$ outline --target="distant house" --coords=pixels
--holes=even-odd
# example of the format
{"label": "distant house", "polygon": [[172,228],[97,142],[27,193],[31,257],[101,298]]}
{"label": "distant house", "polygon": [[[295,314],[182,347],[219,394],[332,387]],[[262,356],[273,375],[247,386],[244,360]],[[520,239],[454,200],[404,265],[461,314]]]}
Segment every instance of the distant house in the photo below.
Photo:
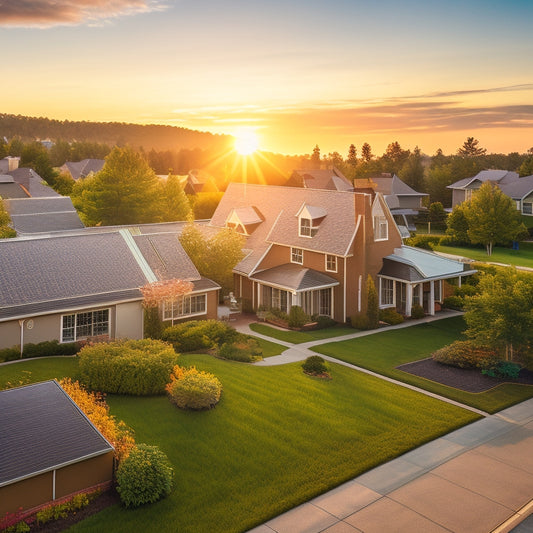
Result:
{"label": "distant house", "polygon": [[18,235],[45,233],[74,229],[79,229],[84,227],[70,198],[57,195],[57,197],[17,198],[8,199],[4,201],[4,205],[10,216],[12,221],[12,225]]}
{"label": "distant house", "polygon": [[350,317],[366,311],[366,284],[368,274],[374,279],[379,290],[380,308],[393,307],[410,317],[413,304],[422,304],[427,314],[434,314],[445,295],[445,280],[458,279],[471,273],[466,265],[455,261],[445,260],[432,253],[419,254],[417,249],[402,246],[401,236],[381,193],[364,193],[230,183],[210,222],[213,227],[232,227],[246,237],[245,256],[234,268],[234,290],[236,297],[241,298],[245,307],[255,310],[262,306],[278,308],[286,312],[294,305],[300,305],[309,315],[323,315],[345,323]]}
{"label": "distant house", "polygon": [[452,190],[452,208],[465,201],[469,201],[482,184],[488,181],[497,185],[501,188],[503,186],[514,182],[519,179],[519,175],[517,173],[504,170],[485,170],[480,172],[474,177],[462,179],[446,187]]}
{"label": "distant house", "polygon": [[[12,198],[51,197],[60,195],[45,183],[41,177],[32,169],[28,168],[18,168],[18,158],[4,158],[0,163],[6,163],[0,166],[0,196],[5,199]],[[15,164],[11,164],[11,160],[15,160]]]}
{"label": "distant house", "polygon": [[355,180],[354,184],[355,190],[370,189],[382,194],[390,210],[404,237],[410,237],[409,231],[416,231],[413,217],[421,211],[425,209],[422,204],[423,199],[429,195],[425,193],[419,193],[401,180],[396,174],[386,173],[382,173],[370,176],[366,179]]}
{"label": "distant house", "polygon": [[297,187],[311,189],[320,189],[338,191],[353,191],[353,184],[336,168],[328,169],[312,169],[294,170],[285,186]]}
{"label": "distant house", "polygon": [[99,172],[103,167],[106,161],[102,159],[85,159],[78,162],[66,162],[60,167],[60,171],[69,175],[75,180],[86,177],[92,174]]}
{"label": "distant house", "polygon": [[56,339],[62,342],[71,342],[98,337],[139,339],[143,337],[143,315],[141,287],[150,282],[174,278],[191,281],[193,285],[193,292],[174,302],[165,302],[161,309],[163,321],[169,325],[177,321],[193,318],[216,318],[219,286],[211,280],[202,278],[181,246],[176,233],[137,234],[135,230],[117,229],[98,232],[97,227],[61,235],[0,240],[0,348],[10,347]]}
{"label": "distant house", "polygon": [[529,176],[521,177],[510,183],[505,183],[500,185],[502,192],[511,198],[516,202],[516,206],[522,215],[533,216],[533,175]]}
{"label": "distant house", "polygon": [[18,388],[0,391],[0,516],[17,512],[22,508],[22,513],[59,500],[84,490],[110,485],[113,478],[113,447],[71,399],[56,381],[47,381]]}

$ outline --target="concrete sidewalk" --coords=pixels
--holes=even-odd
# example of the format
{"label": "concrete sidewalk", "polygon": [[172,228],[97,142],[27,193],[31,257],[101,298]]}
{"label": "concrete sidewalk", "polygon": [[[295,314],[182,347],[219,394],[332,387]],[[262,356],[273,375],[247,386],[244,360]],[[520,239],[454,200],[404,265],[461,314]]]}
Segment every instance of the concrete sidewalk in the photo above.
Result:
{"label": "concrete sidewalk", "polygon": [[[354,479],[253,529],[252,533],[356,533],[416,533],[470,533],[509,532],[533,512],[533,399],[462,428],[409,452]],[[515,529],[516,533],[530,531],[526,522]]]}

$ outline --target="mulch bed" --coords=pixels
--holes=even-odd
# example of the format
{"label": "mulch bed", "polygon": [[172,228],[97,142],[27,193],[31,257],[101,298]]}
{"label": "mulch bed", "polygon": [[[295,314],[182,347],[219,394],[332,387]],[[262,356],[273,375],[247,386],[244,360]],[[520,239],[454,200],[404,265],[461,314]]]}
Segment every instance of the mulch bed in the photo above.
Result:
{"label": "mulch bed", "polygon": [[441,364],[436,362],[430,358],[421,360],[396,367],[398,369],[417,376],[468,392],[475,393],[484,392],[494,387],[503,383],[516,383],[520,384],[533,385],[533,372],[523,369],[520,372],[519,378],[514,380],[495,378],[482,374],[480,370],[476,369],[463,369]]}
{"label": "mulch bed", "polygon": [[66,518],[52,521],[42,525],[39,525],[35,522],[31,524],[31,533],[37,532],[40,533],[58,533],[66,530],[76,523],[102,510],[111,505],[120,503],[119,495],[112,489],[104,492],[94,500],[86,507],[74,513],[70,513]]}

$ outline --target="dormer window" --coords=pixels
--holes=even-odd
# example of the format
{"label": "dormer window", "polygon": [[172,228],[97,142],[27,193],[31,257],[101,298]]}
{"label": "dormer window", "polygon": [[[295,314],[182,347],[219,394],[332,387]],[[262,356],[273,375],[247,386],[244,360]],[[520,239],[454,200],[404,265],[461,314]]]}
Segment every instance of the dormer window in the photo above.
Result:
{"label": "dormer window", "polygon": [[[305,218],[300,218],[300,230],[299,235],[302,236],[307,237],[311,237],[313,236],[313,232],[312,223],[311,219]],[[316,229],[315,232],[316,234]]]}
{"label": "dormer window", "polygon": [[246,236],[251,235],[256,228],[263,220],[262,216],[255,207],[251,206],[232,209],[226,220],[226,227],[234,229],[239,233]]}
{"label": "dormer window", "polygon": [[327,214],[326,210],[322,208],[306,205],[304,204],[300,209],[297,214],[299,222],[299,237],[313,237],[317,232],[320,224],[326,216]]}

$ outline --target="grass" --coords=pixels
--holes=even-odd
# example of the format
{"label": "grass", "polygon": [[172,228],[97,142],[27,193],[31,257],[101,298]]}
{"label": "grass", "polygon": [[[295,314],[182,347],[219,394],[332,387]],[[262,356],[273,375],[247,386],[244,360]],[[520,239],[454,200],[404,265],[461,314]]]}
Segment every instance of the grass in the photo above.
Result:
{"label": "grass", "polygon": [[255,337],[261,348],[263,352],[263,358],[275,356],[280,354],[287,349],[285,346],[257,337]]}
{"label": "grass", "polygon": [[508,248],[500,247],[495,247],[491,256],[488,256],[484,248],[441,246],[440,245],[435,248],[436,251],[450,254],[459,255],[483,262],[493,262],[533,268],[533,242],[521,242],[519,251]]}
{"label": "grass", "polygon": [[[219,360],[205,355],[189,354],[181,356],[181,363],[214,373],[223,383],[223,395],[215,410],[204,412],[187,412],[177,409],[164,397],[148,397],[108,396],[111,413],[135,429],[136,441],[157,445],[167,454],[175,469],[175,484],[172,494],[161,502],[135,510],[126,510],[116,504],[72,527],[71,532],[113,532],[148,531],[194,533],[245,531],[381,463],[476,419],[476,414],[335,364],[330,365],[332,380],[321,380],[304,375],[299,364],[270,367],[260,367]],[[31,371],[34,379],[76,372],[76,360],[70,360],[70,368],[65,367],[63,360],[51,359],[47,361],[30,361],[4,367],[15,380],[23,371]],[[49,369],[43,369],[40,363],[48,363]]]}
{"label": "grass", "polygon": [[339,359],[416,386],[482,410],[493,413],[519,402],[533,397],[533,386],[513,384],[503,384],[483,393],[469,393],[412,375],[395,368],[399,365],[428,357],[435,350],[460,338],[465,326],[462,317],[457,317],[414,326],[408,328],[388,331],[368,336],[340,342],[322,345],[312,350]]}
{"label": "grass", "polygon": [[250,329],[255,332],[286,342],[294,344],[298,344],[350,334],[358,331],[353,328],[339,325],[327,328],[307,331],[295,331],[278,329],[264,324],[256,323],[250,324]]}

